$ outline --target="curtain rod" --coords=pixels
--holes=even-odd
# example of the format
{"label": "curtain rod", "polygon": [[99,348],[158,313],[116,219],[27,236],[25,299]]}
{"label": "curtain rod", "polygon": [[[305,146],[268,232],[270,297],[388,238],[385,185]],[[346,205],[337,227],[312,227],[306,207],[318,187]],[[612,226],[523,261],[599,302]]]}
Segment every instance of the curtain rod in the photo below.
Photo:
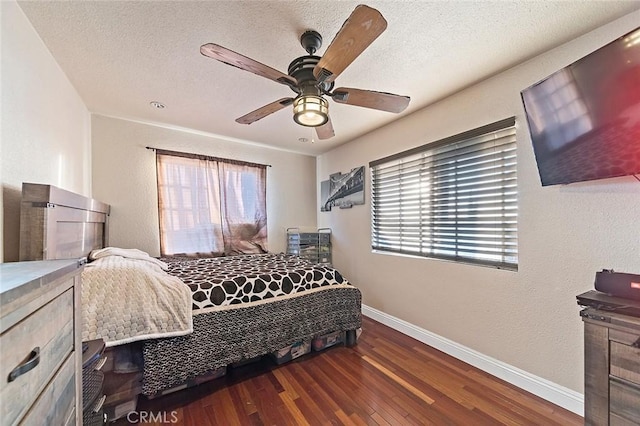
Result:
{"label": "curtain rod", "polygon": [[215,161],[222,161],[255,166],[266,167],[273,167],[269,164],[264,164],[245,161],[241,160],[229,159],[211,156],[202,154],[190,153],[175,151],[168,150],[161,148],[146,146],[145,148],[149,150],[158,151],[165,153],[168,155],[180,156],[184,157],[205,159]]}

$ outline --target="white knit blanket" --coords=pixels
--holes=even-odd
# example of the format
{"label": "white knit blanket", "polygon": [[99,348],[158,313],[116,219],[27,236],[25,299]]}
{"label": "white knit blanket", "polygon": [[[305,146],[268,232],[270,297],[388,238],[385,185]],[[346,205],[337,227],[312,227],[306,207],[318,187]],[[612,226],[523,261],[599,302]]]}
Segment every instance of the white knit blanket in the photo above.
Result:
{"label": "white knit blanket", "polygon": [[168,270],[168,265],[159,259],[152,257],[147,253],[138,249],[130,249],[115,247],[108,247],[91,251],[89,258],[93,260],[109,256],[119,256],[131,259],[143,260],[159,266],[164,270]]}
{"label": "white knit blanket", "polygon": [[83,316],[82,341],[104,338],[106,346],[113,346],[140,340],[189,334],[193,331],[191,293],[190,289],[179,279],[169,275],[158,265],[145,260],[127,258],[119,255],[111,255],[101,257],[87,265],[82,272],[82,310]]}

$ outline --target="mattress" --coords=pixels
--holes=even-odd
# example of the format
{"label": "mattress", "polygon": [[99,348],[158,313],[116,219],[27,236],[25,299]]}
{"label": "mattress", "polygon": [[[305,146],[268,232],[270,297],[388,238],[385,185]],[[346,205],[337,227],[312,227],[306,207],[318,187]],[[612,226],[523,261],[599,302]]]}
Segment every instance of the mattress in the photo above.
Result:
{"label": "mattress", "polygon": [[255,302],[248,305],[234,305],[223,309],[193,314],[193,333],[184,336],[144,341],[143,349],[144,367],[142,392],[149,396],[181,384],[195,377],[239,361],[270,353],[302,340],[310,340],[317,336],[336,331],[356,330],[361,327],[361,295],[358,289],[350,285],[340,286],[327,286],[291,297],[273,299],[269,301]]}
{"label": "mattress", "polygon": [[334,269],[326,265],[318,265],[291,255],[267,254],[216,258],[186,259],[162,258],[168,265],[168,272],[184,281],[191,289],[193,297],[193,333],[189,335],[145,341],[143,346],[144,366],[142,393],[153,395],[230,364],[272,352],[302,340],[310,340],[316,336],[336,331],[355,330],[361,326],[361,293]]}

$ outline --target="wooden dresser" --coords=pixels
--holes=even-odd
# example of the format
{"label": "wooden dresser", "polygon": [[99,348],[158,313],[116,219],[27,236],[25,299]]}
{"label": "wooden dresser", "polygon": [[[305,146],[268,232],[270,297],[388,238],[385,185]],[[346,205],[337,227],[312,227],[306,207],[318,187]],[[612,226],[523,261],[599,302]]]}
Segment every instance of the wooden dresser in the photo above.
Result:
{"label": "wooden dresser", "polygon": [[83,265],[77,260],[52,260],[0,264],[0,381],[0,418],[2,424],[69,425],[80,425],[82,417],[82,356],[80,318],[80,275]]}
{"label": "wooden dresser", "polygon": [[640,317],[618,313],[592,307],[588,307],[580,312],[584,323],[585,383],[585,425],[640,425]]}

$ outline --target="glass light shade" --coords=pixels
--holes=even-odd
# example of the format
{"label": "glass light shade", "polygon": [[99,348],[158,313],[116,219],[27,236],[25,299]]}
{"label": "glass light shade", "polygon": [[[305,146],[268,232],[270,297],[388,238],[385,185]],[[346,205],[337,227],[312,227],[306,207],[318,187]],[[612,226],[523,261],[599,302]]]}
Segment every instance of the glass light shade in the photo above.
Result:
{"label": "glass light shade", "polygon": [[294,121],[299,124],[304,126],[315,127],[325,124],[328,120],[328,103],[323,97],[312,95],[301,95],[295,99],[293,104],[294,114]]}

